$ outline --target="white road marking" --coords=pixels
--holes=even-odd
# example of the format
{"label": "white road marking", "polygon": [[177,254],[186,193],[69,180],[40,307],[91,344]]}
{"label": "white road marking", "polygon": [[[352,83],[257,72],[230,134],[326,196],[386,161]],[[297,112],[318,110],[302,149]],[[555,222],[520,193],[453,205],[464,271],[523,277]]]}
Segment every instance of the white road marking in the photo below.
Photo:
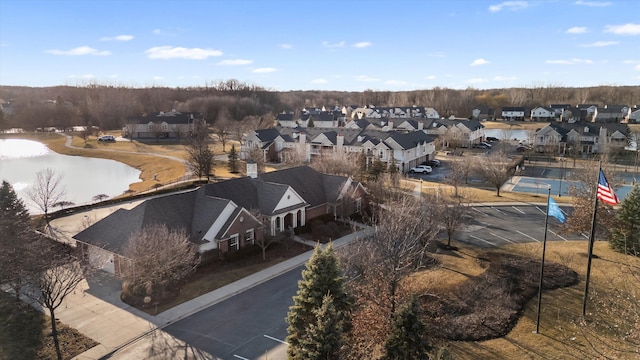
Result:
{"label": "white road marking", "polygon": [[284,341],[270,336],[265,334],[264,337],[265,337],[272,340],[279,342],[283,344],[289,345],[288,343]]}
{"label": "white road marking", "polygon": [[495,234],[491,232],[490,233],[490,234],[503,240],[508,242],[512,244],[514,244],[516,243],[499,235]]}
{"label": "white road marking", "polygon": [[531,239],[537,242],[541,242],[540,241],[518,230],[514,230],[519,233],[520,233],[520,234],[530,238]]}
{"label": "white road marking", "polygon": [[582,233],[580,234],[587,239],[589,239],[589,238],[586,234]]}
{"label": "white road marking", "polygon": [[236,358],[243,360],[250,360],[250,359],[234,354],[233,356]]}
{"label": "white road marking", "polygon": [[472,207],[472,209],[484,215],[484,216],[488,216],[489,215],[485,213],[480,211],[474,207]]}
{"label": "white road marking", "polygon": [[505,213],[498,209],[492,206],[491,208],[495,210],[500,213],[500,214],[505,215]]}
{"label": "white road marking", "polygon": [[565,214],[566,215],[568,215],[568,213],[561,208],[560,207],[561,212]]}
{"label": "white road marking", "polygon": [[473,235],[471,235],[469,236],[475,239],[479,240],[488,244],[492,246],[497,246],[492,243],[488,241],[481,238],[477,237]]}
{"label": "white road marking", "polygon": [[536,210],[537,209],[542,213],[546,215],[546,212],[541,209],[539,208],[541,207],[536,206]]}
{"label": "white road marking", "polygon": [[556,233],[549,229],[548,228],[548,232],[549,232],[558,237],[564,240],[564,241],[568,241],[567,239]]}
{"label": "white road marking", "polygon": [[511,207],[513,208],[519,212],[524,215],[525,213],[526,215],[526,213],[519,209],[514,206]]}

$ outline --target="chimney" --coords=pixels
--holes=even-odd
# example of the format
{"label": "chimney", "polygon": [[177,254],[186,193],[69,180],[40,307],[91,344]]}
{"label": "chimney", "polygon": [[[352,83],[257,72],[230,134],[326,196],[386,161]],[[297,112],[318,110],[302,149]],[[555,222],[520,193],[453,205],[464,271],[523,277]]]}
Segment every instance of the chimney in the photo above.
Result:
{"label": "chimney", "polygon": [[257,178],[258,172],[258,167],[256,162],[252,160],[249,160],[247,163],[247,176],[248,176],[254,179]]}
{"label": "chimney", "polygon": [[339,133],[338,135],[337,133],[337,147],[339,148],[343,147],[344,143],[344,138],[343,134]]}
{"label": "chimney", "polygon": [[299,138],[298,142],[302,144],[306,144],[306,133],[304,132],[300,132],[299,134]]}
{"label": "chimney", "polygon": [[422,121],[418,121],[418,130],[420,131],[424,130],[424,122]]}

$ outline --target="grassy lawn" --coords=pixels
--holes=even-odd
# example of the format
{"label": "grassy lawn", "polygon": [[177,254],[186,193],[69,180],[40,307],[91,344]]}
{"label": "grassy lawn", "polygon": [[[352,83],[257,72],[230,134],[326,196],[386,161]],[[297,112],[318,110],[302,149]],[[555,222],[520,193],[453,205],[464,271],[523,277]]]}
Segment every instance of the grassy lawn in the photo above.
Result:
{"label": "grassy lawn", "polygon": [[[56,359],[56,353],[51,334],[50,318],[23,302],[16,302],[14,297],[0,290],[0,359],[14,360],[47,359]],[[70,359],[99,344],[84,336],[75,330],[61,323],[58,323],[59,340],[64,359]]]}
{"label": "grassy lawn", "polygon": [[[590,297],[587,304],[587,317],[581,318],[586,268],[587,243],[583,241],[567,242],[548,242],[547,247],[545,273],[545,288],[548,281],[556,281],[564,275],[554,275],[550,264],[571,269],[578,274],[578,284],[544,291],[541,312],[540,334],[534,334],[537,314],[537,292],[525,303],[512,328],[503,335],[487,340],[470,341],[444,340],[455,359],[592,359],[600,358],[619,359],[637,359],[640,355],[639,313],[637,305],[640,289],[638,278],[640,274],[640,259],[611,251],[605,241],[595,243],[590,286]],[[412,288],[420,293],[446,297],[487,272],[486,267],[479,259],[488,257],[487,253],[479,249],[460,246],[458,251],[440,251],[435,255],[441,266],[435,270],[424,271],[411,277]],[[473,315],[486,316],[485,312],[492,312],[492,308],[501,307],[514,296],[518,296],[518,290],[511,289],[510,295],[491,298],[475,312],[468,313],[467,328],[470,336],[475,336],[486,327],[493,331],[500,327],[495,318],[487,317],[477,329],[472,326]],[[538,280],[542,244],[532,243],[506,246],[499,251],[523,256],[539,263],[529,269],[529,275]],[[451,301],[451,308],[470,309],[480,295],[472,298],[459,298]],[[452,321],[444,327],[445,332],[452,330],[456,323]],[[431,334],[442,333],[439,329],[432,328]],[[502,282],[494,278],[492,288]],[[467,289],[467,293],[473,293],[474,289]],[[516,287],[522,283],[517,280]],[[461,316],[462,312],[458,311],[457,316]],[[508,274],[513,277],[513,270]]]}

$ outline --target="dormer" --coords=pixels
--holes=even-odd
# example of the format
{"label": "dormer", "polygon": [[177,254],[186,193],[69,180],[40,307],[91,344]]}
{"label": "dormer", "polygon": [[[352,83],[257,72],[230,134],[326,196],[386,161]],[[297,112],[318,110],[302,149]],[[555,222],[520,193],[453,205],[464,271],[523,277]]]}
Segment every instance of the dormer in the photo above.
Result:
{"label": "dormer", "polygon": [[589,133],[589,127],[585,126],[584,129],[584,133]]}

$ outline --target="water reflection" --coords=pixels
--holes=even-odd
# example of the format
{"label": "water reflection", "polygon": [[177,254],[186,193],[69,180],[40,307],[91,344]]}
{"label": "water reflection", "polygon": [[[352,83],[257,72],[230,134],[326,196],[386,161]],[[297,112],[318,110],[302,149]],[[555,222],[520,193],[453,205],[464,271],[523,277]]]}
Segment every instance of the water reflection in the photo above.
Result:
{"label": "water reflection", "polygon": [[18,196],[24,201],[32,214],[41,213],[27,197],[25,192],[35,181],[37,173],[49,167],[62,176],[62,183],[66,190],[67,195],[64,200],[72,202],[78,205],[91,203],[93,197],[99,194],[104,194],[110,197],[120,195],[127,190],[130,184],[139,181],[140,171],[127,165],[113,160],[62,155],[51,151],[44,145],[35,141],[16,139],[0,139],[0,179],[11,183]]}

